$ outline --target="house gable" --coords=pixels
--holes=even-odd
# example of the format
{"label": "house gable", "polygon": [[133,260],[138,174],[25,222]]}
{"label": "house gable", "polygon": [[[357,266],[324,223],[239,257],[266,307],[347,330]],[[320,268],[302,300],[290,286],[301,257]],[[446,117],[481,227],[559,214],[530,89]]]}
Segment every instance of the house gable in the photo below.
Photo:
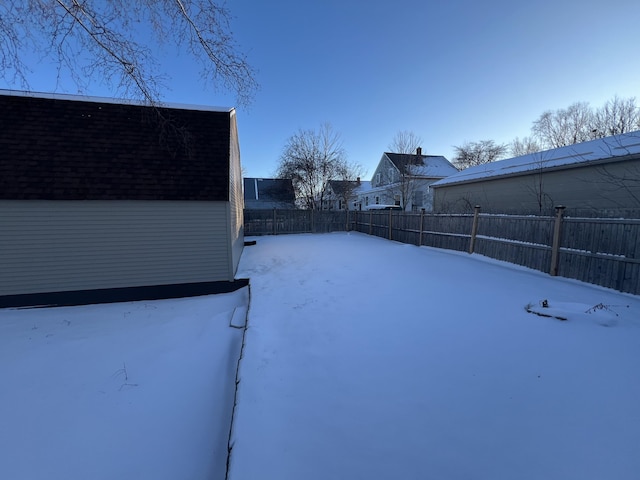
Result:
{"label": "house gable", "polygon": [[387,153],[384,152],[373,175],[371,181],[373,187],[381,187],[393,183],[395,178],[399,175],[399,171],[397,167],[390,159]]}

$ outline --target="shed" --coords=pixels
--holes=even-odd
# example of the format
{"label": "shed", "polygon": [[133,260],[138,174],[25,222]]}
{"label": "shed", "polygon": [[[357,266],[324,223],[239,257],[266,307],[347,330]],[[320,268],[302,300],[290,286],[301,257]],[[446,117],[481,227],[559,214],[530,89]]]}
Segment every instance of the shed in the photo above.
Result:
{"label": "shed", "polygon": [[611,211],[623,214],[640,208],[640,131],[617,135],[468,168],[445,178],[431,185],[434,192],[435,210],[439,212],[452,212],[471,211],[475,205],[480,205],[485,212],[507,213],[552,213],[554,206],[565,205],[569,212],[581,213]]}
{"label": "shed", "polygon": [[242,183],[235,109],[179,105],[152,106],[121,100],[52,94],[0,91],[0,276],[0,307],[41,304],[72,304],[184,296],[232,290],[239,285],[233,280],[244,244]]}

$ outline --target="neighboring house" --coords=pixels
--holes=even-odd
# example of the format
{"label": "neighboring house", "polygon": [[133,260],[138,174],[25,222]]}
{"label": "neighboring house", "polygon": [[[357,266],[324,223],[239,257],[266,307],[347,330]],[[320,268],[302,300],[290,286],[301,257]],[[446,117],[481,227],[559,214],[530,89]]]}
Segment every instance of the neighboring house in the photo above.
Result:
{"label": "neighboring house", "polygon": [[244,200],[246,209],[295,209],[295,194],[292,181],[291,179],[274,179],[252,178],[244,178]]}
{"label": "neighboring house", "polygon": [[551,213],[554,206],[562,205],[576,211],[597,210],[640,209],[640,131],[604,138],[473,167],[463,170],[432,185],[435,195],[435,210],[445,212],[468,212],[479,204],[484,212]]}
{"label": "neighboring house", "polygon": [[371,188],[370,182],[361,180],[359,177],[355,181],[345,180],[332,180],[328,182],[327,190],[324,197],[323,204],[323,210],[362,210],[361,205],[358,201],[359,197]]}
{"label": "neighboring house", "polygon": [[370,189],[359,196],[357,201],[362,210],[373,204],[398,205],[407,211],[419,211],[423,209],[431,212],[433,205],[433,196],[430,186],[435,182],[459,171],[443,156],[423,155],[420,147],[415,154],[401,154],[388,152],[384,153],[372,177]]}
{"label": "neighboring house", "polygon": [[235,288],[234,278],[244,243],[242,183],[235,109],[191,106],[152,107],[125,101],[85,97],[0,91],[0,303],[0,307],[39,304],[65,304],[185,296]]}

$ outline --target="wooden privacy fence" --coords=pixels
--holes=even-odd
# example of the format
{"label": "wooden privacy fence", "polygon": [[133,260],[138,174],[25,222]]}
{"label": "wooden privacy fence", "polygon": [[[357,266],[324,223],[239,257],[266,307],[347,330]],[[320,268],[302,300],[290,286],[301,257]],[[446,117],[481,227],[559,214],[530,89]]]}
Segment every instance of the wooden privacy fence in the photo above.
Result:
{"label": "wooden privacy fence", "polygon": [[405,243],[477,253],[492,258],[520,265],[555,275],[571,278],[638,295],[640,291],[640,219],[590,218],[564,217],[564,207],[557,207],[555,216],[542,216],[483,214],[477,206],[473,214],[438,214],[389,211],[245,210],[245,235],[305,233],[321,233],[352,230]]}

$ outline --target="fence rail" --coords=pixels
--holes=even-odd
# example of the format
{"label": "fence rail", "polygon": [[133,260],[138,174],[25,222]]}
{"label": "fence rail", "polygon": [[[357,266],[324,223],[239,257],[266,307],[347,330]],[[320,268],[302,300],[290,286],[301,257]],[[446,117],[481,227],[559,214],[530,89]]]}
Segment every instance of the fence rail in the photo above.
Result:
{"label": "fence rail", "polygon": [[563,277],[571,278],[633,294],[640,295],[640,219],[564,217],[562,208],[557,209],[556,216],[539,216],[484,214],[477,208],[474,214],[437,214],[388,211],[244,210],[245,236],[302,233],[325,233],[337,231],[356,231],[405,243],[476,253]]}

